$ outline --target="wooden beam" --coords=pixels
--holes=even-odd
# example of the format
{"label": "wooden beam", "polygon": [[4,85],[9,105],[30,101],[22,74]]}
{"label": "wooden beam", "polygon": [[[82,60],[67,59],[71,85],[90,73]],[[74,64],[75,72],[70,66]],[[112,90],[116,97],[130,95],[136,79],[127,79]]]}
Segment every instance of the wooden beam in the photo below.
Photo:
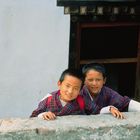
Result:
{"label": "wooden beam", "polygon": [[85,23],[81,24],[81,28],[90,28],[103,27],[117,27],[122,26],[120,27],[125,26],[125,27],[128,26],[139,26],[140,24],[139,22],[134,22],[124,23],[120,22],[117,22],[113,23],[107,23],[109,24],[103,23],[93,23],[95,24],[91,23]]}
{"label": "wooden beam", "polygon": [[138,62],[137,60],[137,64],[136,77],[136,81],[135,94],[135,98],[140,101],[140,25],[139,27],[139,32],[138,41],[138,45],[137,58]]}
{"label": "wooden beam", "polygon": [[93,59],[84,60],[80,60],[80,64],[94,63],[136,63],[138,60],[138,58],[115,58],[113,59],[95,59],[91,60]]}

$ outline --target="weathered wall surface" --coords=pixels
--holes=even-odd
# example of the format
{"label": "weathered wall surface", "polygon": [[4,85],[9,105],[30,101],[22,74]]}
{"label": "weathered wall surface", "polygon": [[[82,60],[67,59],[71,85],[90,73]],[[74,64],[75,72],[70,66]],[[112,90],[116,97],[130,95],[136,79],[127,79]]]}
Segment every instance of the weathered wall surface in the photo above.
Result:
{"label": "weathered wall surface", "polygon": [[125,113],[126,119],[123,120],[117,119],[110,115],[111,114],[99,115],[81,116],[77,115],[73,116],[69,116],[57,117],[57,119],[52,121],[47,121],[36,118],[26,119],[15,118],[5,119],[1,119],[0,122],[0,139],[5,140],[127,140],[139,140],[140,138],[140,113],[136,112],[137,113],[132,113],[128,112],[130,113]]}

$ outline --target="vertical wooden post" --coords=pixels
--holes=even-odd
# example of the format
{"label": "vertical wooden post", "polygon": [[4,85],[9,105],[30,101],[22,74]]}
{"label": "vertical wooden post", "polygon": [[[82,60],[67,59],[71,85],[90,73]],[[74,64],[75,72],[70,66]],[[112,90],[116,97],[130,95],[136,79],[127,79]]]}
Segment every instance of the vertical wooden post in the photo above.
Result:
{"label": "vertical wooden post", "polygon": [[140,100],[140,26],[139,24],[138,38],[138,46],[137,59],[137,63],[136,76],[136,84],[135,93],[135,97],[139,102]]}
{"label": "vertical wooden post", "polygon": [[80,64],[80,40],[79,42],[80,38],[80,24],[78,18],[78,16],[72,15],[71,16],[70,34],[70,38],[69,53],[69,68],[79,68]]}

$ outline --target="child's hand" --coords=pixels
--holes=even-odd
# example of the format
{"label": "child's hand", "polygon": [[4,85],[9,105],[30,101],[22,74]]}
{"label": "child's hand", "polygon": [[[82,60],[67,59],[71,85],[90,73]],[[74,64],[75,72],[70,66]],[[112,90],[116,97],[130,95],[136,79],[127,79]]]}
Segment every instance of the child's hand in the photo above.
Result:
{"label": "child's hand", "polygon": [[119,119],[124,119],[126,117],[122,114],[124,113],[122,113],[116,108],[112,106],[110,108],[110,112],[111,112],[113,116]]}
{"label": "child's hand", "polygon": [[52,120],[56,119],[56,115],[53,113],[49,111],[50,112],[44,112],[42,115],[43,119],[46,120]]}

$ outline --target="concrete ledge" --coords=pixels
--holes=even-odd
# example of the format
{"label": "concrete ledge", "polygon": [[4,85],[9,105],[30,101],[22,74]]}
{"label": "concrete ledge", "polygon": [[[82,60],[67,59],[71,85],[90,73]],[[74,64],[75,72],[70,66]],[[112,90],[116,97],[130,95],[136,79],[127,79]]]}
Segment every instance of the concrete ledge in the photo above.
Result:
{"label": "concrete ledge", "polygon": [[69,116],[57,117],[57,119],[52,121],[47,121],[36,118],[27,119],[15,118],[0,119],[0,140],[127,140],[139,140],[140,138],[140,112],[136,112],[132,113],[129,112],[125,113],[126,119],[123,120],[117,119],[110,115],[111,114],[100,115],[78,116],[80,115]]}

